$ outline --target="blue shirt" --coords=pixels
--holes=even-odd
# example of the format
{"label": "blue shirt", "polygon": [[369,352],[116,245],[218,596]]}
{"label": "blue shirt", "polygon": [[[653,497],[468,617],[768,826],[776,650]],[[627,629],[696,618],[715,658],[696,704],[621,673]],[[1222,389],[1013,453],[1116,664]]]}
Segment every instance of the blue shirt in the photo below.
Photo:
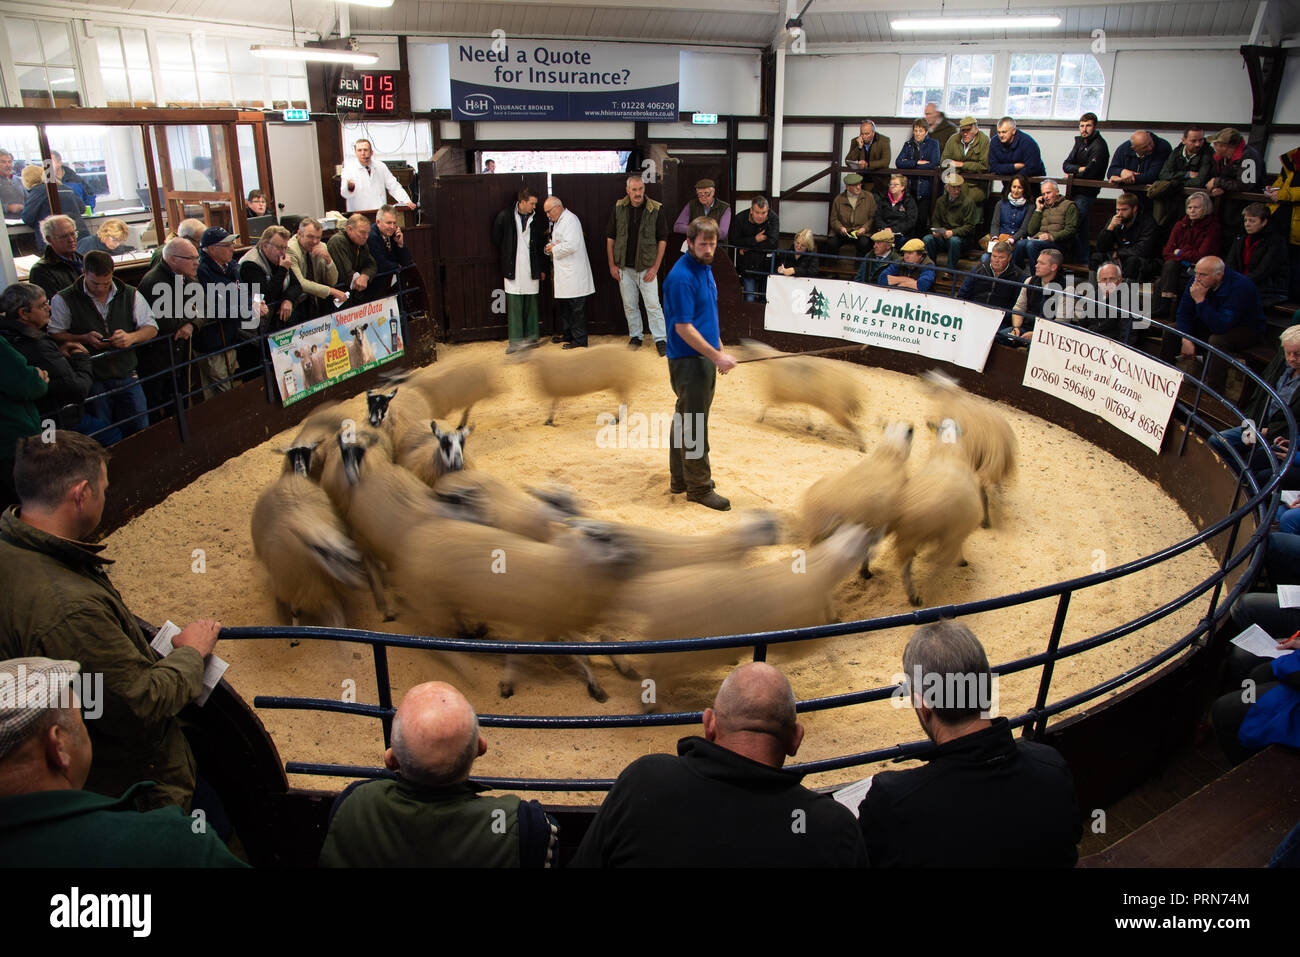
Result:
{"label": "blue shirt", "polygon": [[883,286],[889,286],[888,277],[896,275],[904,275],[900,271],[901,266],[916,266],[922,268],[917,278],[917,292],[927,292],[933,285],[935,278],[935,270],[933,264],[913,264],[900,261],[891,264],[880,273],[876,280],[876,284]]}
{"label": "blue shirt", "polygon": [[[1019,172],[1027,176],[1045,176],[1045,168],[1042,161],[1039,147],[1035,140],[1023,131],[1017,130],[1009,145],[1005,145],[996,136],[991,138],[989,148],[989,169],[992,174],[1009,175]],[[1014,163],[1023,163],[1024,167],[1019,170],[1015,169]]]}
{"label": "blue shirt", "polygon": [[1195,303],[1190,294],[1190,283],[1182,296],[1177,311],[1176,330],[1185,334],[1197,334],[1202,338],[1212,335],[1225,334],[1232,328],[1252,329],[1261,334],[1265,333],[1267,322],[1257,288],[1247,277],[1229,268],[1225,268],[1223,280],[1216,289],[1209,293],[1201,303]]}
{"label": "blue shirt", "polygon": [[687,323],[695,327],[704,339],[716,349],[721,349],[717,297],[717,289],[711,266],[701,263],[688,252],[680,257],[670,271],[663,284],[663,308],[667,323],[667,357],[673,359],[701,355],[683,341],[676,331],[676,323]]}

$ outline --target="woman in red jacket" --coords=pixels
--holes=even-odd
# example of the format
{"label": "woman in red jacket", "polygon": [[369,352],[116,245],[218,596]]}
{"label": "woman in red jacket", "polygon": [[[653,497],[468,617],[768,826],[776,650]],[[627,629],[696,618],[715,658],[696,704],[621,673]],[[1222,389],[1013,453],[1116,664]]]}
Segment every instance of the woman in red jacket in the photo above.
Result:
{"label": "woman in red jacket", "polygon": [[1221,239],[1220,223],[1213,213],[1213,203],[1208,194],[1199,192],[1190,194],[1186,200],[1186,215],[1175,223],[1163,250],[1164,264],[1157,286],[1161,299],[1157,307],[1158,317],[1172,319],[1178,301],[1191,278],[1194,265],[1199,258],[1219,254]]}

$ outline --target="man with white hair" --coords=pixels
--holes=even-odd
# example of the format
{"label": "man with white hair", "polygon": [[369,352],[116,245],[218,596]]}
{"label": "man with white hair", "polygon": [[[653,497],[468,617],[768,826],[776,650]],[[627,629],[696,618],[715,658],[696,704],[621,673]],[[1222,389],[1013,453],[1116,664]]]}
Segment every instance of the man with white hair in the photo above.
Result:
{"label": "man with white hair", "polygon": [[942,152],[949,138],[958,131],[957,126],[947,118],[945,114],[939,110],[937,103],[931,102],[925,105],[923,112],[928,131],[928,135],[937,141]]}
{"label": "man with white hair", "polygon": [[196,358],[192,336],[207,323],[202,285],[198,280],[199,244],[178,236],[167,241],[162,248],[161,261],[145,274],[138,288],[149,304],[158,326],[159,341],[140,351],[140,371],[154,422],[174,413],[172,376],[166,373],[175,365],[177,382],[182,393],[189,393],[201,378],[197,365],[188,364],[190,359]]}
{"label": "man with white hair", "polygon": [[484,788],[468,780],[473,763],[488,750],[472,706],[456,688],[443,682],[427,682],[409,690],[394,716],[390,746],[383,761],[394,777],[355,782],[335,800],[319,862],[320,867],[552,867],[558,828],[537,801],[524,801],[513,795],[483,797]]}
{"label": "man with white hair", "polygon": [[213,831],[193,828],[193,821],[174,805],[143,812],[136,812],[136,799],[154,789],[152,782],[136,783],[119,796],[104,796],[83,789],[92,767],[93,747],[80,709],[93,703],[80,701],[76,692],[81,667],[76,661],[29,657],[0,661],[0,685],[22,690],[14,696],[0,695],[0,821],[0,862],[13,867],[246,867],[229,851]]}
{"label": "man with white hair", "polygon": [[553,340],[563,342],[563,349],[585,348],[588,344],[584,310],[586,298],[594,292],[594,280],[584,239],[582,225],[577,216],[565,208],[558,196],[549,196],[544,203],[544,212],[552,224],[550,241],[544,246],[544,252],[552,257],[554,293],[559,328]]}
{"label": "man with white hair", "polygon": [[1039,145],[1029,134],[1019,131],[1015,120],[1009,116],[1004,116],[996,124],[997,137],[990,142],[988,157],[989,171],[998,175],[1009,176],[1019,172],[1030,177],[1046,175]]}
{"label": "man with white hair", "polygon": [[797,754],[805,732],[797,720],[795,696],[785,676],[770,664],[755,661],[735,669],[721,685],[713,706],[703,711],[703,736],[679,740],[676,756],[655,753],[636,760],[621,773],[584,838],[571,865],[581,867],[688,866],[721,867],[862,867],[868,862],[852,813],[829,796],[802,787],[802,774],[783,769],[784,760]]}
{"label": "man with white hair", "polygon": [[57,215],[48,217],[40,223],[40,232],[46,244],[42,257],[29,270],[29,281],[42,288],[50,300],[62,290],[73,284],[82,274],[84,269],[83,258],[76,250],[78,234],[75,222],[68,216]]}
{"label": "man with white hair", "polygon": [[1074,203],[1062,195],[1058,185],[1052,180],[1043,180],[1040,185],[1041,192],[1035,203],[1035,208],[1026,221],[1024,238],[1015,241],[1013,260],[1019,267],[1035,261],[1042,251],[1048,249],[1075,251],[1075,239],[1078,229],[1078,211]]}
{"label": "man with white hair", "polygon": [[859,808],[859,823],[873,867],[1073,867],[1082,828],[1070,768],[1053,748],[1014,737],[1007,718],[990,716],[996,700],[993,676],[983,646],[965,625],[943,619],[917,629],[903,652],[903,687],[934,750],[919,755],[926,765],[908,770],[877,772]]}
{"label": "man with white hair", "polygon": [[16,216],[22,213],[26,198],[26,192],[20,180],[14,177],[14,158],[12,153],[7,150],[0,148],[0,207],[2,207],[6,217]]}
{"label": "man with white hair", "polygon": [[[178,225],[173,235],[190,241],[196,249],[200,249],[203,235],[207,228],[203,219],[189,218],[181,221]],[[162,254],[165,242],[158,245],[154,250],[149,263],[150,270],[162,261]],[[173,237],[168,235],[168,239]]]}

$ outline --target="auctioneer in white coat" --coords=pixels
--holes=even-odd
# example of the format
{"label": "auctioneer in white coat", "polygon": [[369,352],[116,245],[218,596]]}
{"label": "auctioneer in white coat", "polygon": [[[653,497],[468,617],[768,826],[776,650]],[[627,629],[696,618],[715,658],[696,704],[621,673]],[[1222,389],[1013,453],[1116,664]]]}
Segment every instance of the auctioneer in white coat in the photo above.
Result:
{"label": "auctioneer in white coat", "polygon": [[553,258],[554,294],[555,299],[580,298],[594,293],[594,281],[584,240],[581,222],[575,214],[566,208],[552,226],[551,239],[551,254]]}

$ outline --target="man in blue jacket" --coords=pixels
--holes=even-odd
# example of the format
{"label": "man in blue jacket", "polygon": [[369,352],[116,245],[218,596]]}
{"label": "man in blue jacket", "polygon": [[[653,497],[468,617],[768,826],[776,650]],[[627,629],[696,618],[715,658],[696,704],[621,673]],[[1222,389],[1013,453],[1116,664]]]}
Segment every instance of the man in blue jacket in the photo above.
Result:
{"label": "man in blue jacket", "polygon": [[[1208,256],[1199,260],[1194,267],[1194,280],[1183,294],[1177,312],[1176,330],[1184,336],[1181,340],[1181,356],[1195,356],[1195,344],[1185,336],[1195,336],[1224,351],[1238,353],[1251,348],[1259,341],[1266,329],[1266,319],[1257,289],[1248,278],[1228,268],[1220,257]],[[1227,364],[1212,357],[1206,372],[1205,384],[1222,395],[1227,373]],[[1165,362],[1171,361],[1178,347],[1179,336],[1165,332],[1161,355]]]}
{"label": "man in blue jacket", "polygon": [[1020,173],[1030,177],[1046,175],[1039,147],[1036,141],[1027,134],[1018,132],[1015,120],[1009,116],[1004,116],[998,122],[996,139],[989,145],[989,171],[1002,176]]}
{"label": "man in blue jacket", "polygon": [[1146,130],[1137,130],[1129,139],[1115,150],[1107,175],[1108,181],[1115,185],[1145,185],[1155,182],[1172,149],[1168,141]]}

